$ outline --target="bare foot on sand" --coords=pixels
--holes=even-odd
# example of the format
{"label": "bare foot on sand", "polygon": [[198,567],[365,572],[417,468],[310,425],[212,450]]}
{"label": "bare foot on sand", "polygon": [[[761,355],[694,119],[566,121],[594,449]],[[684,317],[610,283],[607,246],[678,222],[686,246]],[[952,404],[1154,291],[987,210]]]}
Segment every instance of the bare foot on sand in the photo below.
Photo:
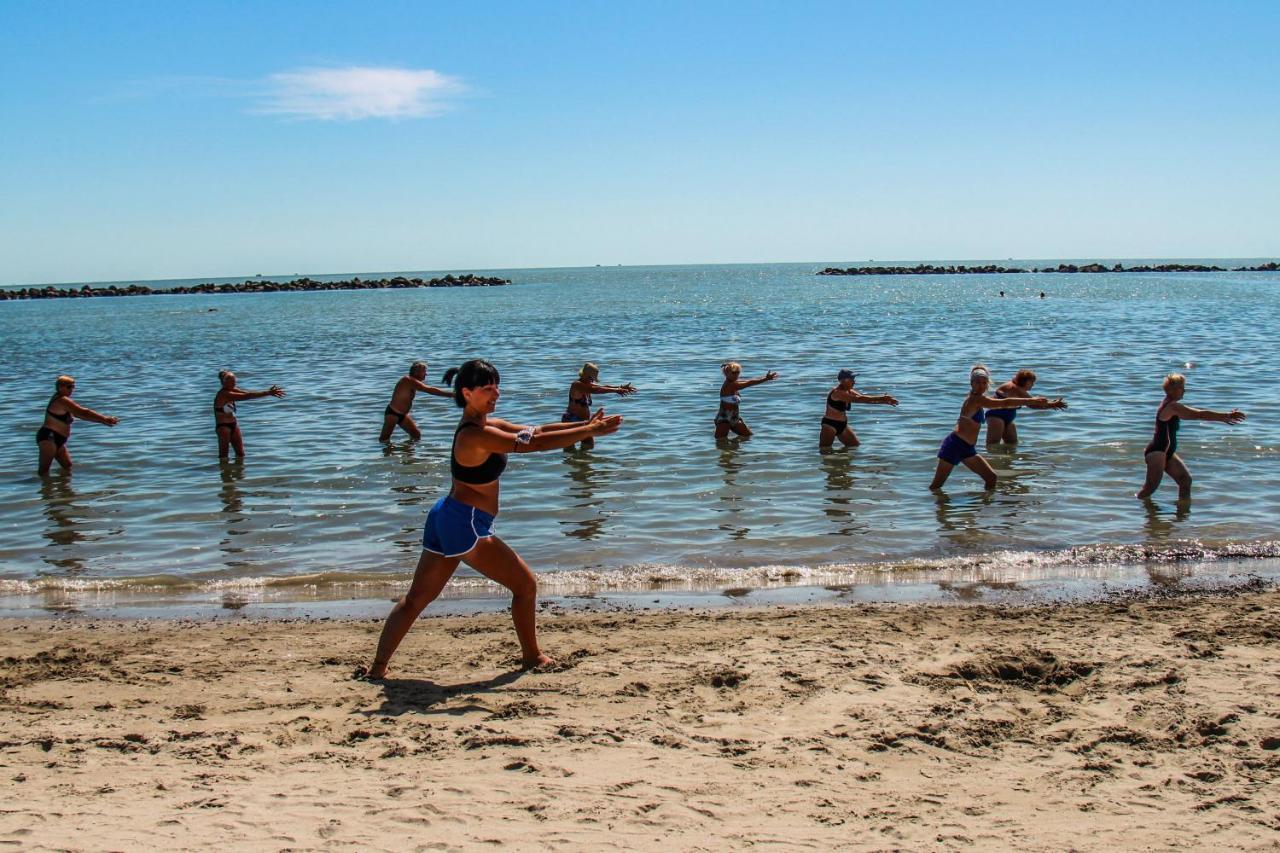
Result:
{"label": "bare foot on sand", "polygon": [[535,658],[522,660],[522,668],[527,670],[541,667],[554,665],[556,661],[548,655],[544,653],[539,653]]}

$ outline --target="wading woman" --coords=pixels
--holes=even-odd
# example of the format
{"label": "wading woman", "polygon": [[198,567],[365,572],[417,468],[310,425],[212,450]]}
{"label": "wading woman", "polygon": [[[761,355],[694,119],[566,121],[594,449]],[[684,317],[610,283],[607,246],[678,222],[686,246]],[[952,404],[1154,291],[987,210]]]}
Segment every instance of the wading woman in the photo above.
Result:
{"label": "wading woman", "polygon": [[[561,420],[567,423],[580,423],[591,419],[592,393],[612,393],[621,396],[626,396],[636,393],[635,387],[630,383],[618,386],[603,385],[598,383],[599,369],[596,364],[588,362],[582,368],[577,379],[570,386],[568,403]],[[594,439],[588,438],[580,442],[583,450],[591,449],[594,445]]]}
{"label": "wading woman", "polygon": [[500,396],[498,370],[487,361],[476,359],[446,372],[443,382],[452,383],[455,403],[464,410],[453,439],[450,460],[452,486],[448,495],[439,499],[429,512],[424,526],[423,549],[408,593],[395,604],[384,626],[373,663],[363,675],[375,679],[385,676],[390,659],[423,609],[437,597],[461,561],[513,592],[511,611],[525,668],[553,662],[539,647],[535,627],[536,578],[524,560],[491,530],[499,509],[499,479],[507,464],[508,454],[560,449],[576,442],[616,432],[622,422],[621,416],[605,416],[602,409],[584,423],[555,423],[537,427],[523,426],[492,416]]}
{"label": "wading woman", "polygon": [[[989,447],[1003,442],[1009,444],[1017,444],[1018,434],[1016,423],[1017,409],[993,409],[987,413],[987,425],[986,442]],[[993,395],[996,399],[1015,398],[1032,398],[1030,391],[1037,381],[1037,374],[1029,369],[1020,369],[1011,380],[998,387]],[[1042,408],[1030,403],[1027,408],[1033,409]]]}
{"label": "wading woman", "polygon": [[848,424],[847,414],[851,404],[879,404],[897,406],[899,401],[889,395],[866,395],[854,389],[857,374],[847,369],[840,369],[838,373],[838,385],[827,394],[826,407],[821,423],[819,442],[821,448],[831,447],[835,439],[839,439],[844,446],[851,447],[860,445],[859,439]]}
{"label": "wading woman", "polygon": [[970,391],[963,402],[955,429],[943,440],[937,453],[938,461],[935,474],[929,488],[935,491],[945,483],[955,465],[962,463],[982,478],[987,489],[993,489],[997,481],[996,474],[984,457],[977,454],[976,445],[980,429],[986,418],[985,409],[1002,409],[1032,406],[1039,408],[1056,409],[1066,408],[1066,402],[1060,398],[1052,400],[1041,397],[1008,397],[1000,399],[986,395],[990,385],[990,373],[984,365],[977,364],[970,371]]}
{"label": "wading woman", "polygon": [[753,433],[740,416],[739,409],[741,400],[740,391],[746,388],[771,381],[779,375],[773,370],[759,377],[748,379],[741,379],[741,366],[736,362],[727,362],[720,366],[725,377],[720,392],[720,404],[714,420],[716,439],[723,439],[731,431],[742,437],[750,437]]}
{"label": "wading woman", "polygon": [[397,381],[390,402],[384,411],[384,421],[379,439],[380,443],[388,443],[397,425],[401,427],[413,441],[419,441],[422,434],[410,413],[418,391],[441,397],[453,397],[451,392],[425,383],[428,365],[424,362],[419,361],[412,364],[408,373]]}
{"label": "wading woman", "polygon": [[77,418],[110,426],[118,424],[118,418],[104,415],[76,403],[72,398],[75,387],[75,378],[62,374],[55,379],[55,393],[46,406],[43,425],[37,430],[36,439],[39,453],[38,472],[42,475],[48,474],[54,459],[58,462],[61,468],[68,470],[72,468],[72,460],[66,446],[71,432],[72,421]]}
{"label": "wading woman", "polygon": [[1246,420],[1246,414],[1236,409],[1229,412],[1221,412],[1193,408],[1180,402],[1185,393],[1185,376],[1173,372],[1164,379],[1163,386],[1165,397],[1156,411],[1154,436],[1145,449],[1146,475],[1144,486],[1136,495],[1139,499],[1147,499],[1156,491],[1166,471],[1179,486],[1179,501],[1190,499],[1192,479],[1186,466],[1177,452],[1177,434],[1181,419],[1213,421],[1234,425]]}
{"label": "wading woman", "polygon": [[235,374],[229,370],[221,370],[218,374],[221,386],[214,399],[213,406],[215,417],[215,431],[217,436],[219,458],[226,459],[229,455],[229,450],[234,449],[237,458],[244,457],[244,447],[241,433],[236,415],[238,401],[261,398],[269,396],[280,398],[286,397],[285,390],[275,384],[263,391],[245,391],[237,387]]}

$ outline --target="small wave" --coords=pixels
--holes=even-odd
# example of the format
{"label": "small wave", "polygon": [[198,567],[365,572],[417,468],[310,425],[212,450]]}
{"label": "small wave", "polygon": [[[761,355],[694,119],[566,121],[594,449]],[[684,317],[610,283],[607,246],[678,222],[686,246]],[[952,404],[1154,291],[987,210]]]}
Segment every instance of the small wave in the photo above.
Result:
{"label": "small wave", "polygon": [[[659,564],[639,564],[616,569],[571,569],[539,573],[539,590],[545,595],[567,595],[602,592],[704,590],[724,587],[761,588],[839,584],[907,582],[924,578],[1023,580],[1053,575],[1105,574],[1108,568],[1124,565],[1158,565],[1280,558],[1280,540],[1216,543],[1191,540],[1155,545],[1091,545],[1051,551],[1001,551],[982,554],[899,561],[832,563],[811,566],[775,564],[741,568]],[[15,597],[56,593],[128,596],[149,594],[175,598],[203,594],[259,594],[278,598],[341,595],[371,597],[402,589],[412,577],[409,573],[327,572],[300,575],[221,578],[157,575],[116,578],[58,578],[0,579],[0,596]],[[483,577],[453,577],[444,594],[450,597],[482,597],[501,593],[501,588]]]}

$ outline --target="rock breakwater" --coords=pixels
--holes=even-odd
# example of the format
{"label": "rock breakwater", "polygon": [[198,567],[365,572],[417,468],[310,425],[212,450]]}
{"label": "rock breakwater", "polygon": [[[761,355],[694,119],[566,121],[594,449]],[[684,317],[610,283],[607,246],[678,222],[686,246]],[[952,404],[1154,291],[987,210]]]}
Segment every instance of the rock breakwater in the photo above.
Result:
{"label": "rock breakwater", "polygon": [[987,265],[976,266],[954,265],[937,266],[930,264],[920,264],[913,267],[897,266],[866,266],[842,268],[831,267],[818,271],[817,275],[939,275],[984,274],[1061,273],[1071,274],[1080,273],[1197,272],[1280,272],[1280,262],[1268,262],[1257,266],[1244,266],[1233,268],[1195,264],[1180,264],[1138,265],[1127,267],[1119,263],[1109,266],[1099,263],[1077,264],[1060,264],[1055,267],[1042,267],[1022,268]]}
{"label": "rock breakwater", "polygon": [[203,294],[250,293],[382,289],[404,289],[450,287],[481,287],[511,285],[511,280],[495,277],[478,276],[469,273],[460,276],[448,275],[428,280],[402,277],[363,280],[358,277],[339,281],[319,281],[304,277],[285,282],[252,279],[239,283],[209,283],[158,289],[139,284],[121,286],[93,287],[86,284],[78,288],[60,288],[52,286],[11,289],[0,289],[0,301],[9,300]]}

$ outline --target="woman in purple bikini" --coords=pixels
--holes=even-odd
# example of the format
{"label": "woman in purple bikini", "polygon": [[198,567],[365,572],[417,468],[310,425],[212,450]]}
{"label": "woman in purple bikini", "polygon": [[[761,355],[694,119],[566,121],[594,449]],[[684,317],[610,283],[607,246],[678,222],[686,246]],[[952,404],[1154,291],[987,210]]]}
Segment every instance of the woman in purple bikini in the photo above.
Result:
{"label": "woman in purple bikini", "polygon": [[955,466],[962,463],[982,478],[987,489],[993,489],[997,481],[996,474],[984,457],[977,454],[976,445],[980,430],[986,419],[986,409],[1006,409],[1027,406],[1051,409],[1063,409],[1068,406],[1062,398],[1052,400],[1042,397],[1015,397],[997,398],[986,394],[990,384],[990,373],[984,365],[978,364],[971,369],[970,378],[971,388],[962,405],[955,429],[942,442],[937,455],[939,461],[930,489],[935,491],[944,484]]}

